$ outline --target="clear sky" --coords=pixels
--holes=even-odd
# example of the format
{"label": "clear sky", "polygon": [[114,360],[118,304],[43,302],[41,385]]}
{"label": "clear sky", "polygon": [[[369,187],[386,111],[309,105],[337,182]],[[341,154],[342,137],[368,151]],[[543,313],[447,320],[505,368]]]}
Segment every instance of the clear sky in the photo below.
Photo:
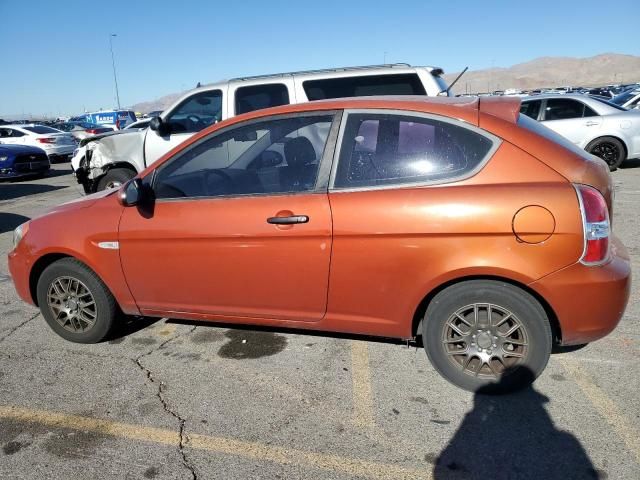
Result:
{"label": "clear sky", "polygon": [[442,66],[446,72],[458,71],[468,64],[472,70],[497,66],[506,67],[542,56],[568,56],[585,57],[607,52],[640,55],[640,41],[637,36],[640,20],[637,0],[619,0],[609,4],[594,0],[517,2],[509,1],[445,1],[319,0],[309,1],[247,0],[225,1],[61,0],[0,0],[0,36],[3,53],[0,57],[0,115],[60,115],[116,106],[108,34],[117,33],[113,40],[121,102],[125,106],[194,87],[198,81],[206,83],[236,76],[328,67],[396,62]]}

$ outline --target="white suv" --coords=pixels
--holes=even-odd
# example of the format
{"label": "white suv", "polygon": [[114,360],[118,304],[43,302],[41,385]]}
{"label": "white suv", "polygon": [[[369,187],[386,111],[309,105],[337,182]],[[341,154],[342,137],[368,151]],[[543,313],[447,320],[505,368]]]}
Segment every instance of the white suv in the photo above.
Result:
{"label": "white suv", "polygon": [[82,141],[72,160],[72,165],[78,181],[88,193],[119,186],[134,176],[174,147],[199,131],[215,123],[240,114],[260,109],[281,105],[333,98],[382,95],[449,95],[448,86],[442,78],[443,70],[436,67],[414,67],[407,64],[394,64],[377,66],[354,67],[287,73],[235,79],[195,89],[185,94],[159,116],[153,118],[148,129],[133,132],[125,131],[104,134]]}

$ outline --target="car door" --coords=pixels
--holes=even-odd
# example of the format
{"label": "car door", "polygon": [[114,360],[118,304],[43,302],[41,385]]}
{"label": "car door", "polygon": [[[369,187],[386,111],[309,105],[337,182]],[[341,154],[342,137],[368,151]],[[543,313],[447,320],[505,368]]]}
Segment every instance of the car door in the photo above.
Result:
{"label": "car door", "polygon": [[317,321],[325,315],[332,236],[332,221],[326,188],[333,147],[339,121],[339,114],[322,112],[311,115],[299,114],[243,123],[199,141],[160,166],[153,176],[152,186],[156,199],[151,213],[135,208],[125,208],[120,225],[119,237],[122,266],[131,291],[142,313],[188,312],[197,314],[284,319],[298,321]]}
{"label": "car door", "polygon": [[541,120],[545,125],[571,141],[572,143],[580,145],[587,139],[593,138],[593,132],[601,126],[602,122],[602,118],[592,109],[581,101],[571,98],[550,98],[545,101],[543,111],[543,115]]}
{"label": "car door", "polygon": [[196,92],[183,101],[162,119],[169,126],[165,135],[150,129],[145,132],[145,141],[144,145],[145,165],[150,165],[170,150],[204,128],[223,120],[223,91],[219,89]]}

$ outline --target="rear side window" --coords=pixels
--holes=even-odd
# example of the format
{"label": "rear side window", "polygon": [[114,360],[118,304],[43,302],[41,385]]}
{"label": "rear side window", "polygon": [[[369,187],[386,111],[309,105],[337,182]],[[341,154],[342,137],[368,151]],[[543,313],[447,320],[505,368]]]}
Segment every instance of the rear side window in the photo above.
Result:
{"label": "rear side window", "polygon": [[535,120],[537,120],[540,109],[541,104],[541,100],[536,100],[532,101],[524,102],[521,104],[520,113],[521,113]]}
{"label": "rear side window", "polygon": [[286,105],[290,103],[287,86],[283,84],[268,84],[264,85],[251,86],[238,88],[235,95],[235,110],[237,115],[250,112],[256,110],[282,105]]}
{"label": "rear side window", "polygon": [[358,76],[304,81],[303,87],[309,101],[326,99],[364,96],[391,95],[426,95],[426,90],[417,74],[390,74],[388,75]]}
{"label": "rear side window", "polygon": [[339,161],[334,182],[334,188],[355,188],[453,180],[469,174],[476,169],[492,150],[494,141],[486,136],[463,126],[430,118],[389,114],[350,114],[345,128]]}
{"label": "rear side window", "polygon": [[580,101],[569,99],[548,99],[546,103],[544,118],[544,120],[560,120],[578,118],[598,115],[589,107]]}

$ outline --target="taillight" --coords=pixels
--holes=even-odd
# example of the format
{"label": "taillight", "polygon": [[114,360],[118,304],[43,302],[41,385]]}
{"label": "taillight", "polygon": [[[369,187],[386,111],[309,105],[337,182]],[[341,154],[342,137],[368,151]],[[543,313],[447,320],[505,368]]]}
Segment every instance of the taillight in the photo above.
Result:
{"label": "taillight", "polygon": [[56,143],[56,139],[52,137],[40,137],[35,139],[40,143],[47,144],[51,144]]}
{"label": "taillight", "polygon": [[592,187],[584,185],[575,185],[579,200],[584,230],[584,240],[585,244],[581,262],[590,265],[596,265],[604,263],[608,259],[609,253],[609,238],[611,231],[608,209],[605,199],[599,191]]}
{"label": "taillight", "polygon": [[87,133],[94,134],[98,133],[98,129],[93,128],[85,130]]}

